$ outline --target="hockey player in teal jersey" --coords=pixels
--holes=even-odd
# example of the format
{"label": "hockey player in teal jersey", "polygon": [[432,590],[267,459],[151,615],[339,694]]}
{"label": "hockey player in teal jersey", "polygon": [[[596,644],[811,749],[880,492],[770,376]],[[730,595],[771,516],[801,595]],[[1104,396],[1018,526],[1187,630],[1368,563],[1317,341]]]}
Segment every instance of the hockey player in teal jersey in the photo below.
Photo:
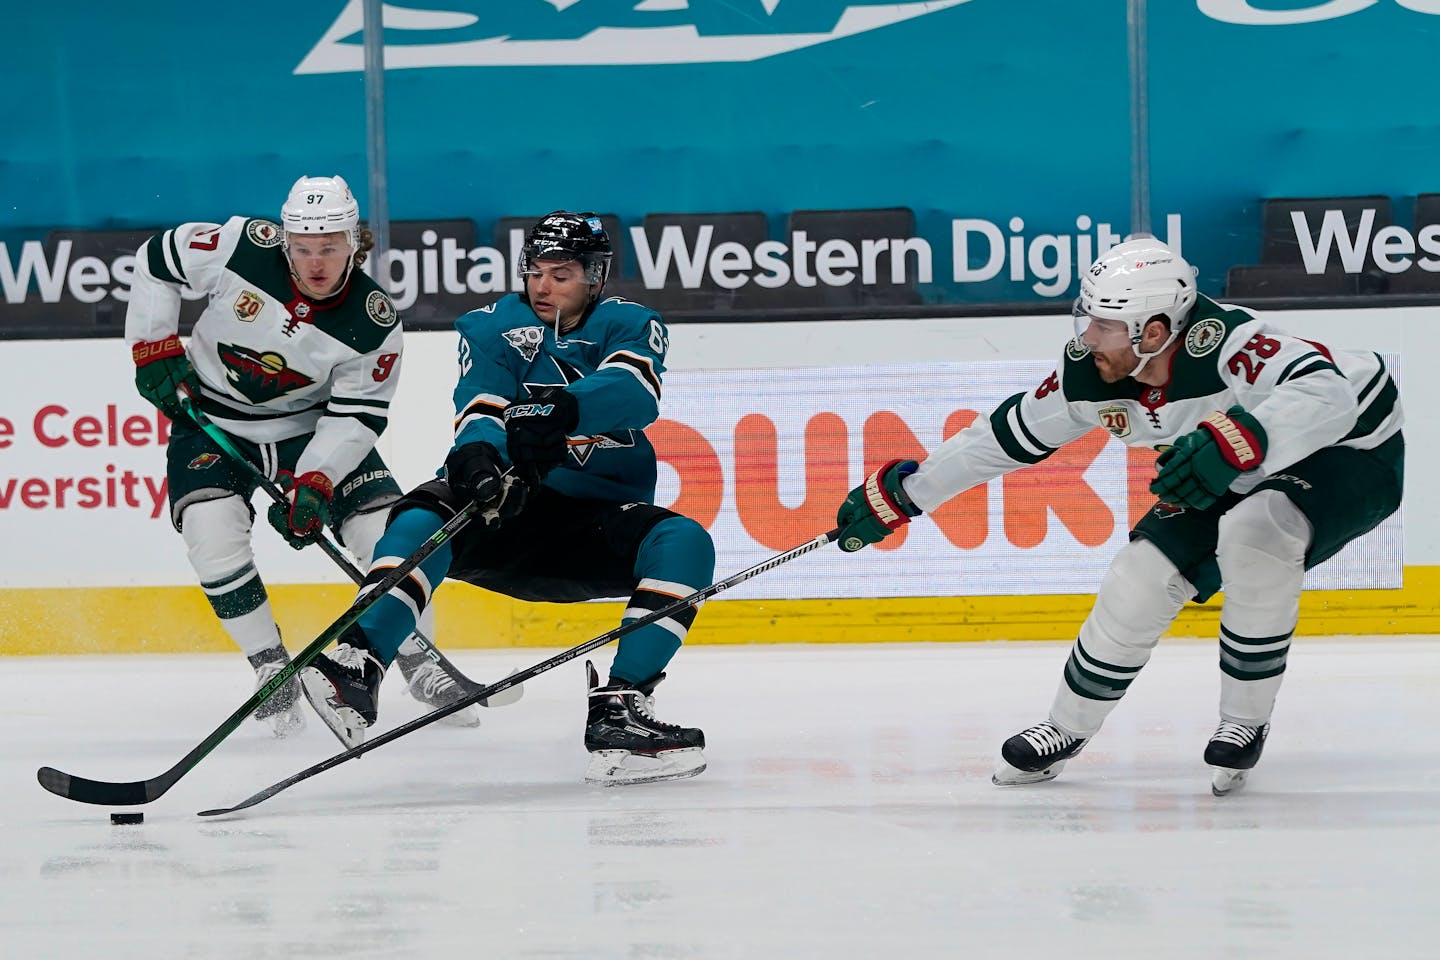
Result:
{"label": "hockey player in teal jersey", "polygon": [[1033,391],[1016,395],[939,446],[922,462],[892,460],[851,493],[838,512],[842,549],[856,551],[977,484],[1041,460],[1099,425],[1125,443],[1162,450],[1150,490],[1161,499],[1132,530],[1129,543],[1115,557],[1072,649],[1047,719],[1004,741],[994,783],[1006,785],[1048,781],[1092,738],[1148,660],[1159,638],[1189,599],[1201,603],[1222,588],[1225,594],[1220,624],[1220,721],[1204,752],[1217,796],[1239,787],[1261,756],[1297,621],[1304,572],[1335,554],[1398,509],[1403,485],[1402,413],[1397,389],[1379,354],[1340,350],[1288,335],[1244,310],[1224,307],[1197,293],[1193,269],[1176,253],[1152,238],[1122,243],[1101,257],[1084,273],[1075,311],[1076,331],[1055,371]]}
{"label": "hockey player in teal jersey", "polygon": [[[167,476],[172,522],[182,534],[201,587],[221,623],[255,670],[258,689],[289,662],[251,546],[256,469],[287,487],[291,503],[269,507],[268,522],[297,549],[318,538],[328,523],[362,566],[368,564],[389,507],[402,493],[374,446],[386,425],[403,349],[398,313],[386,293],[360,269],[373,242],[359,222],[359,206],[343,177],[301,177],[292,187],[276,221],[236,216],[223,223],[186,223],[151,237],[138,251],[126,325],[138,392],[174,420],[167,451]],[[429,706],[446,706],[463,695],[460,686],[416,638],[408,638],[400,660],[412,695]],[[256,712],[280,737],[303,727],[299,682],[291,682]],[[180,406],[181,387],[252,466],[237,464]],[[185,344],[179,337],[181,297],[186,293],[209,296]],[[479,724],[478,707],[451,715],[463,726]]]}
{"label": "hockey player in teal jersey", "polygon": [[[525,290],[461,317],[454,444],[438,476],[405,496],[393,510],[365,585],[376,583],[470,501],[495,507],[499,518],[490,524],[475,520],[430,555],[410,576],[366,611],[329,657],[321,656],[301,674],[309,697],[337,732],[356,745],[376,718],[377,689],[399,643],[431,600],[432,591],[447,576],[526,601],[569,602],[606,597],[629,597],[622,621],[635,620],[711,583],[715,555],[709,535],[698,523],[653,504],[657,460],[643,429],[657,418],[668,344],[666,328],[654,310],[618,298],[600,299],[613,256],[609,239],[596,216],[559,211],[542,218],[527,235],[519,262]],[[652,694],[696,616],[691,608],[622,636],[605,685],[588,662],[589,694],[584,743],[591,756],[585,779],[605,785],[692,777],[704,769],[704,734],[655,719]]]}

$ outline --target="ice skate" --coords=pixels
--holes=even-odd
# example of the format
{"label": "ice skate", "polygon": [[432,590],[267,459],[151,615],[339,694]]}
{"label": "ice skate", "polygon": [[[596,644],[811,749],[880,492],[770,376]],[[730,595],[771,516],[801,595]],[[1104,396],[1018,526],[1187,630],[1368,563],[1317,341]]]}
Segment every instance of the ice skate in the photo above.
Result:
{"label": "ice skate", "polygon": [[1247,780],[1249,771],[1259,762],[1268,733],[1269,723],[1254,727],[1222,719],[1207,745],[1204,755],[1205,762],[1214,768],[1212,775],[1212,793],[1217,797],[1225,796],[1242,786]]}
{"label": "ice skate", "polygon": [[[298,679],[292,678],[256,709],[254,716],[256,720],[267,723],[277,738],[286,738],[305,729],[305,718],[300,702],[300,685]],[[256,674],[256,690],[261,689],[291,662],[285,647],[277,645],[247,657]]]}
{"label": "ice skate", "polygon": [[[407,683],[410,695],[419,702],[433,709],[445,707],[464,697],[467,692],[459,681],[435,659],[430,656],[427,649],[411,654],[400,652],[395,661]],[[481,725],[480,704],[474,703],[443,718],[438,722],[459,727],[475,727]]]}
{"label": "ice skate", "polygon": [[654,716],[652,695],[655,687],[664,677],[663,673],[643,683],[631,684],[616,682],[601,686],[592,664],[587,661],[586,667],[589,691],[589,706],[584,741],[590,760],[585,777],[586,782],[607,785],[643,783],[692,777],[706,769],[703,751],[705,740],[702,730],[660,722]]}
{"label": "ice skate", "polygon": [[1071,737],[1048,720],[1031,727],[1007,739],[1001,747],[1002,762],[992,775],[992,783],[1003,786],[1037,783],[1054,779],[1064,767],[1067,760],[1079,753],[1088,739]]}
{"label": "ice skate", "polygon": [[348,750],[363,744],[366,728],[376,722],[378,706],[378,690],[386,669],[375,656],[363,632],[355,625],[342,636],[332,653],[319,655],[304,668],[301,674],[302,683],[306,696],[321,718]]}

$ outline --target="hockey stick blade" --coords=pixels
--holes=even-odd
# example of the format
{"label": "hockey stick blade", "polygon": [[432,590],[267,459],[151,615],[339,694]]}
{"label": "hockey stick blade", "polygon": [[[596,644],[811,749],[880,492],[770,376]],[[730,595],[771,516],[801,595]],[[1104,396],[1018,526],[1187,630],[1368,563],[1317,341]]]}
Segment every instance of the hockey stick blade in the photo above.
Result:
{"label": "hockey stick blade", "polygon": [[250,715],[316,657],[324,647],[337,638],[377,600],[385,595],[425,559],[468,523],[477,513],[488,516],[487,512],[473,501],[453,516],[409,557],[370,590],[359,595],[349,609],[335,621],[183,758],[162,774],[144,781],[118,782],[94,780],[69,774],[48,766],[39,769],[36,776],[42,788],[61,797],[89,804],[118,806],[148,803],[160,797],[245,722]]}
{"label": "hockey stick blade", "polygon": [[203,817],[223,816],[253,807],[304,780],[344,763],[464,708],[473,702],[494,696],[636,630],[700,603],[725,590],[838,539],[840,531],[837,527],[807,542],[691,594],[646,615],[560,653],[527,669],[515,673],[480,690],[368,740],[354,748],[331,757],[265,788],[233,806],[200,811],[197,815]]}

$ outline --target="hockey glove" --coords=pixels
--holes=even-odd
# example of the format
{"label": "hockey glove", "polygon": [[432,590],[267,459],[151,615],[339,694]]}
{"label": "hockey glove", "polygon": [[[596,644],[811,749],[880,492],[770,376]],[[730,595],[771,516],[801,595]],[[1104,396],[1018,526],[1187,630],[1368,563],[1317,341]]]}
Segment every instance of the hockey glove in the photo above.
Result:
{"label": "hockey glove", "polygon": [[288,503],[276,502],[269,507],[267,517],[271,525],[297,550],[319,539],[330,519],[330,505],[333,495],[333,484],[326,475],[318,471],[311,471],[297,477],[287,471],[281,471],[277,480],[290,496]]}
{"label": "hockey glove", "polygon": [[459,496],[496,511],[500,520],[505,520],[519,513],[523,507],[527,491],[525,485],[505,476],[505,466],[496,448],[487,441],[476,441],[461,445],[450,452],[445,462],[444,475],[452,490]]}
{"label": "hockey glove", "polygon": [[568,455],[568,435],[579,423],[578,402],[573,394],[559,386],[546,386],[532,391],[528,400],[510,403],[504,410],[508,454],[520,478],[533,486],[538,486],[549,472],[563,463]]}
{"label": "hockey glove", "polygon": [[917,461],[896,459],[884,464],[849,494],[837,512],[837,525],[840,529],[839,545],[843,551],[854,552],[878,542],[922,512],[907,496],[901,485],[903,478],[915,472],[918,467]]}
{"label": "hockey glove", "polygon": [[1197,429],[1179,437],[1174,445],[1164,451],[1157,460],[1158,474],[1148,489],[1163,501],[1202,510],[1211,506],[1226,493],[1239,474],[1258,468],[1263,460],[1268,440],[1264,429],[1256,418],[1237,405],[1232,407],[1225,413],[1215,412],[1203,419]]}
{"label": "hockey glove", "polygon": [[139,393],[172,420],[180,420],[185,415],[176,393],[183,384],[193,397],[199,398],[200,386],[198,376],[188,359],[178,336],[173,335],[160,341],[136,343],[132,348],[132,358],[136,366],[135,382]]}

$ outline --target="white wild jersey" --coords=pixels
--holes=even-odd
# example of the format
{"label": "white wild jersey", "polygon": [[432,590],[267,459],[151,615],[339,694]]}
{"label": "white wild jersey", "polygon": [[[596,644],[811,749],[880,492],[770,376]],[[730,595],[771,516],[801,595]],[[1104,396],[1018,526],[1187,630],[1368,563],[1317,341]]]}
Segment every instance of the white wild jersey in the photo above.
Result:
{"label": "white wild jersey", "polygon": [[154,236],[139,249],[125,332],[127,344],[159,341],[178,332],[182,286],[209,295],[209,302],[192,330],[185,350],[202,383],[201,410],[226,432],[262,444],[314,433],[296,466],[296,475],[318,470],[338,484],[374,446],[386,424],[402,351],[402,332],[393,303],[373,280],[355,268],[340,295],[320,301],[308,297],[295,287],[283,249],[280,226],[268,220],[233,217],[224,224],[188,223]]}
{"label": "white wild jersey", "polygon": [[1088,350],[1076,339],[1066,346],[1060,367],[1034,390],[1006,399],[988,418],[979,419],[938,447],[904,483],[904,490],[920,508],[929,511],[971,487],[1043,459],[1098,426],[1130,446],[1161,448],[1196,428],[1205,416],[1240,404],[1264,426],[1269,444],[1260,467],[1239,476],[1230,489],[1241,494],[1322,448],[1332,445],[1374,449],[1401,429],[1403,416],[1396,387],[1378,353],[1334,350],[1278,330],[1244,310],[1224,307],[1200,296],[1191,324],[1182,333],[1165,386],[1151,387],[1128,377],[1117,383],[1104,383]]}

